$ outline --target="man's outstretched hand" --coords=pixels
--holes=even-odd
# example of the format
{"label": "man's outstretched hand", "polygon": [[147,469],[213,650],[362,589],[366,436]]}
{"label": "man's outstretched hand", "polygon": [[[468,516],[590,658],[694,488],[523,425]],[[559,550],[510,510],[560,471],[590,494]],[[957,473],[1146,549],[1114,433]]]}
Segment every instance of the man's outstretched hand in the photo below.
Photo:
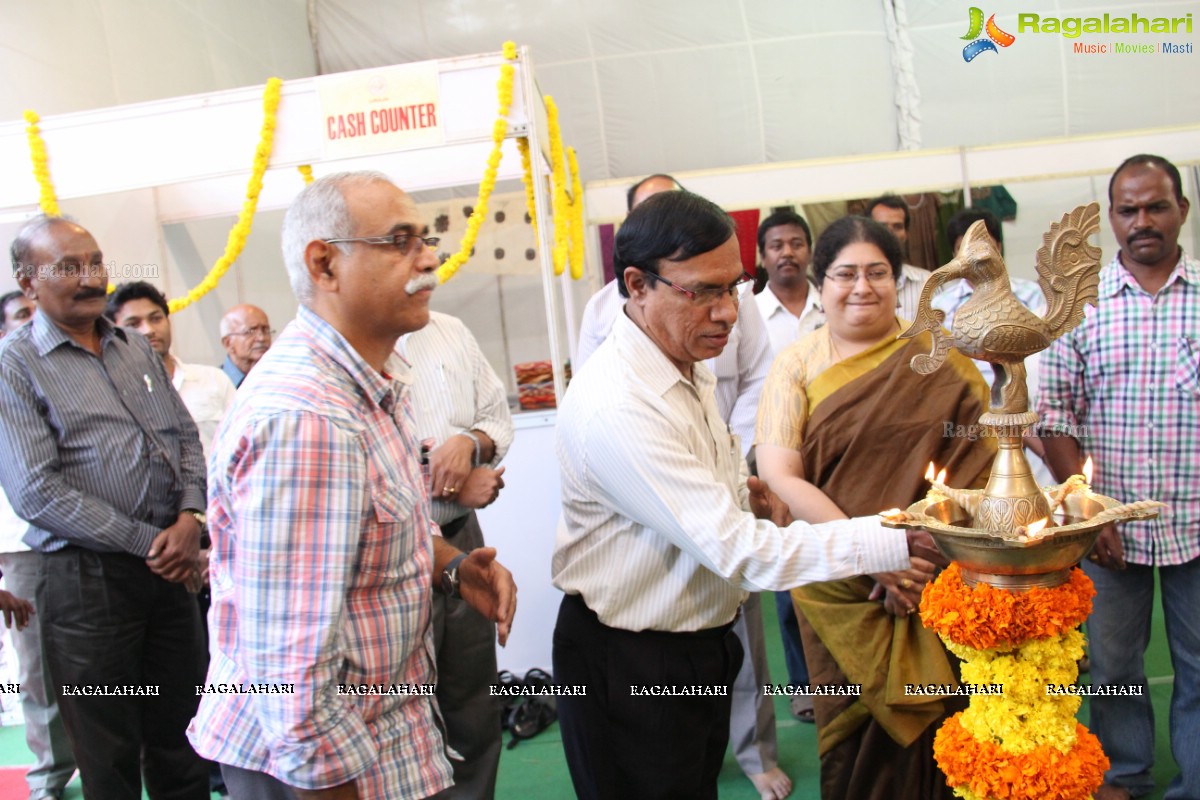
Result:
{"label": "man's outstretched hand", "polygon": [[496,560],[497,549],[490,547],[474,549],[459,565],[459,590],[464,600],[486,618],[497,623],[498,641],[503,647],[507,640],[515,614],[517,599],[517,587],[510,572]]}

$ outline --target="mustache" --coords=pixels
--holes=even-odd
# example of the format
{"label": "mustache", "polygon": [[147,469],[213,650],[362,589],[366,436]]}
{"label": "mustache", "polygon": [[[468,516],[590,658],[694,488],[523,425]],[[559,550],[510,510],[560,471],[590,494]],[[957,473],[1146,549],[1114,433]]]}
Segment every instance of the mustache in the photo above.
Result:
{"label": "mustache", "polygon": [[406,293],[411,296],[422,290],[435,290],[440,283],[435,272],[429,272],[416,276],[406,283],[405,288]]}
{"label": "mustache", "polygon": [[75,294],[72,298],[76,301],[82,301],[97,298],[106,298],[106,290],[94,287],[85,287]]}
{"label": "mustache", "polygon": [[1130,242],[1137,241],[1143,239],[1153,239],[1162,240],[1163,236],[1160,232],[1152,230],[1146,230],[1134,234],[1128,238]]}

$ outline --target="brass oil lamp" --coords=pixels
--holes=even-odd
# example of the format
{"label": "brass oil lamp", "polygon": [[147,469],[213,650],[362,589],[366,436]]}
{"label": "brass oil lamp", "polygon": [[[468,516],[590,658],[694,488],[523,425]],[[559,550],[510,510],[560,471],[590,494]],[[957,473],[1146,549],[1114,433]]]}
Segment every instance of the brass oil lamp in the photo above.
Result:
{"label": "brass oil lamp", "polygon": [[[1163,504],[1148,500],[1127,504],[1090,491],[1090,475],[1075,475],[1060,485],[1038,487],[1022,448],[1023,433],[1040,419],[1029,407],[1024,358],[1041,351],[1083,319],[1085,305],[1096,305],[1101,251],[1086,240],[1100,229],[1098,203],[1076,208],[1050,227],[1037,254],[1038,283],[1047,301],[1047,314],[1041,318],[1023,306],[1012,291],[1003,259],[981,220],[971,225],[953,261],[934,272],[922,291],[916,321],[902,336],[907,338],[930,330],[934,343],[933,352],[913,357],[911,366],[917,373],[928,374],[940,367],[951,346],[970,357],[990,362],[995,370],[989,410],[980,417],[979,424],[1000,445],[984,490],[953,489],[930,470],[931,491],[907,509],[882,512],[884,526],[927,529],[945,555],[960,564],[964,581],[971,585],[981,581],[1010,591],[1055,586],[1068,581],[1070,569],[1089,552],[1105,524],[1156,517]],[[955,277],[969,281],[975,292],[955,315],[949,336],[941,326],[945,314],[929,305],[936,289]]]}

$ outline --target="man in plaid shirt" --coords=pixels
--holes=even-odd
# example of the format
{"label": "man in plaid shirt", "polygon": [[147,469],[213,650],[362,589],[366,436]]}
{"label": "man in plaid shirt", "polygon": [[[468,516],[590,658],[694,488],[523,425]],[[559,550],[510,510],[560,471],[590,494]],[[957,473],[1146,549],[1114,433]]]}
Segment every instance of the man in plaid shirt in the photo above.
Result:
{"label": "man in plaid shirt", "polygon": [[1153,791],[1154,721],[1143,660],[1149,639],[1156,570],[1160,581],[1167,634],[1175,672],[1170,719],[1172,753],[1180,769],[1165,793],[1167,800],[1200,797],[1200,625],[1195,608],[1200,607],[1200,262],[1184,254],[1177,240],[1189,209],[1177,168],[1161,157],[1137,154],[1118,167],[1109,184],[1109,218],[1121,252],[1101,271],[1098,305],[1079,326],[1054,343],[1043,358],[1039,405],[1047,460],[1058,480],[1079,472],[1085,454],[1095,460],[1094,489],[1124,502],[1153,498],[1169,505],[1158,519],[1105,527],[1083,568],[1096,584],[1094,611],[1088,624],[1093,684],[1141,686],[1142,696],[1093,697],[1090,722],[1112,763],[1096,800],[1119,800]]}
{"label": "man in plaid shirt", "polygon": [[435,534],[408,397],[409,367],[393,350],[398,336],[426,325],[438,261],[412,200],[380,173],[343,173],[322,178],[304,189],[284,217],[283,257],[300,306],[296,319],[255,367],[217,431],[210,460],[211,586],[211,664],[189,735],[197,751],[219,764],[233,800],[396,800],[430,796],[452,783],[432,691],[435,674],[430,618],[432,586],[464,600],[497,625],[504,644],[515,609],[515,585],[489,547],[462,554]]}

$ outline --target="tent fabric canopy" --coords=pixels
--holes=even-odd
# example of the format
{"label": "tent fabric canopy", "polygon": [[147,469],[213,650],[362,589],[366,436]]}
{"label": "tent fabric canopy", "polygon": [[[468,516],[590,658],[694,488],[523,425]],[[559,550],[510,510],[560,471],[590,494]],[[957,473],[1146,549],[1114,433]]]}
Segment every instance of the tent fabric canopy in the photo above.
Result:
{"label": "tent fabric canopy", "polygon": [[[969,24],[967,5],[933,0],[854,0],[822,4],[789,0],[732,0],[699,4],[686,0],[615,0],[600,4],[571,0],[535,4],[422,1],[397,4],[382,0],[309,0],[318,67],[326,72],[494,50],[506,36],[532,48],[542,90],[554,94],[562,110],[564,136],[576,146],[585,181],[920,148],[970,146],[1200,123],[1200,56],[1093,56],[1074,53],[1073,40],[1057,34],[1018,32],[1016,10],[985,8],[1016,39],[1012,45],[965,62],[962,53]],[[1181,17],[1195,9],[1192,0],[1160,0],[1149,7],[1092,2],[1059,3],[1044,13],[1075,17],[1130,14]]]}

